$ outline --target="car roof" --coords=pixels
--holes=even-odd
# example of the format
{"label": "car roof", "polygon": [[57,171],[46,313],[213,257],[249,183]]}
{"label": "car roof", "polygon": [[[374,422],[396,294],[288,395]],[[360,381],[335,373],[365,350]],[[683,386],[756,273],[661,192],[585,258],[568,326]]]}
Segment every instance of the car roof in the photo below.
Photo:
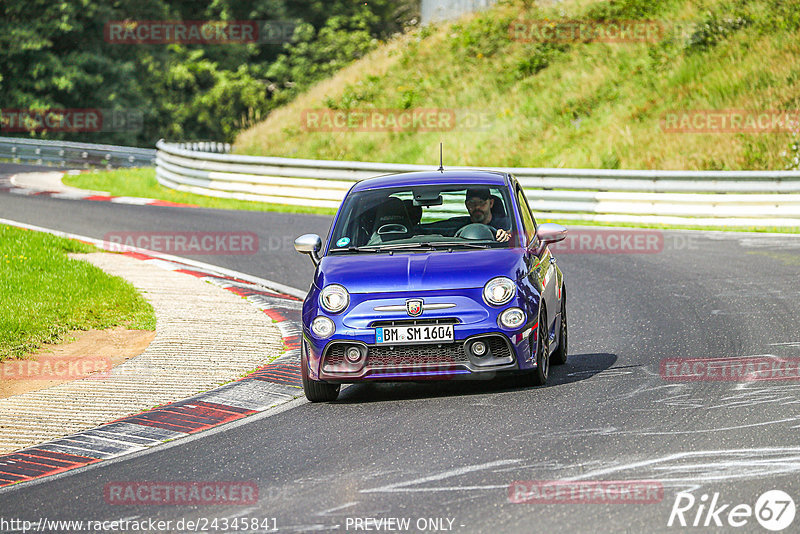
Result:
{"label": "car roof", "polygon": [[448,170],[444,171],[410,172],[380,176],[363,180],[357,183],[352,190],[354,192],[372,189],[405,186],[446,185],[490,185],[503,186],[507,185],[507,174],[499,171],[477,170]]}

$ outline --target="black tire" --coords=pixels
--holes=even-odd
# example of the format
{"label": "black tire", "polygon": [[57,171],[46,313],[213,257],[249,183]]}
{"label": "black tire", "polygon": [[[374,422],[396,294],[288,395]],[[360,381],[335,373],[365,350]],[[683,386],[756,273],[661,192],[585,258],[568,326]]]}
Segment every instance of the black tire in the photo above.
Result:
{"label": "black tire", "polygon": [[549,359],[550,341],[547,325],[547,317],[543,305],[540,309],[537,332],[537,340],[535,348],[536,353],[535,358],[537,365],[536,369],[525,374],[523,382],[527,385],[537,386],[541,386],[546,384],[549,372],[550,357]]}
{"label": "black tire", "polygon": [[566,292],[564,287],[562,287],[561,318],[560,324],[559,341],[558,347],[551,357],[551,365],[562,365],[567,362],[568,352],[568,330],[566,304]]}
{"label": "black tire", "polygon": [[301,373],[304,392],[307,399],[311,402],[327,402],[336,400],[340,390],[340,384],[330,384],[326,382],[313,380],[308,375],[308,365],[305,348],[305,344],[303,341],[301,352]]}

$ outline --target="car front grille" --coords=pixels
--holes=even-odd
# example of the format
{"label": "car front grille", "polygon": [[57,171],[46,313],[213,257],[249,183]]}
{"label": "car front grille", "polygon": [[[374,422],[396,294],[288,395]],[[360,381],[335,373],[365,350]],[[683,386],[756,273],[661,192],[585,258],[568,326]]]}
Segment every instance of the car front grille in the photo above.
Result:
{"label": "car front grille", "polygon": [[390,347],[386,346],[369,347],[367,358],[367,367],[374,368],[400,367],[426,365],[444,365],[467,364],[469,360],[464,350],[463,342],[454,344],[432,345],[410,345]]}
{"label": "car front grille", "polygon": [[[466,353],[464,341],[455,343],[404,345],[367,345],[367,354],[364,368],[371,371],[392,370],[412,370],[416,368],[429,368],[438,366],[444,369],[449,369],[457,367],[471,366],[470,358]],[[361,367],[349,363],[345,358],[345,350],[350,344],[343,342],[334,342],[325,353],[323,364],[323,371],[333,373],[344,373],[357,372]],[[510,344],[501,335],[488,335],[477,338],[487,344],[492,360],[514,360]]]}

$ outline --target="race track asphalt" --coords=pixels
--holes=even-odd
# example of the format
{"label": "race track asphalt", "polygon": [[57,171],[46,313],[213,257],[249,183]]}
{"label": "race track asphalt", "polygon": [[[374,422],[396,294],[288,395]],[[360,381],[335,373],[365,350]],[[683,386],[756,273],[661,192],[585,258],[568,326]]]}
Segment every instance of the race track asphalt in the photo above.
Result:
{"label": "race track asphalt", "polygon": [[[800,384],[799,380],[674,382],[660,376],[661,361],[670,358],[800,358],[800,238],[789,236],[650,231],[659,244],[654,251],[621,254],[600,250],[556,254],[569,286],[570,354],[567,365],[553,368],[547,387],[521,388],[512,381],[379,384],[349,386],[335,403],[315,404],[295,401],[286,408],[119,460],[0,491],[2,518],[81,520],[170,520],[172,532],[180,519],[273,518],[280,532],[355,531],[364,518],[409,518],[411,531],[437,531],[436,517],[451,532],[702,532],[706,514],[700,515],[700,528],[666,526],[678,491],[691,489],[699,502],[684,515],[691,525],[703,495],[729,506],[719,517],[723,523],[734,504],[754,505],[763,492],[779,488],[800,502]],[[252,231],[262,244],[277,236],[276,246],[249,256],[194,256],[201,260],[301,288],[307,287],[312,271],[310,260],[290,250],[292,238],[307,231],[325,235],[331,220],[326,217],[119,205],[0,194],[0,217],[95,237],[114,231]],[[260,495],[257,505],[172,506],[112,505],[104,500],[104,486],[112,481],[255,481]],[[663,498],[657,502],[544,504],[508,502],[512,481],[647,480],[663,486]],[[742,528],[715,531],[764,532],[752,516]],[[573,229],[574,235],[606,236],[591,229]],[[787,531],[797,531],[798,517]],[[624,236],[632,231],[610,230]]]}

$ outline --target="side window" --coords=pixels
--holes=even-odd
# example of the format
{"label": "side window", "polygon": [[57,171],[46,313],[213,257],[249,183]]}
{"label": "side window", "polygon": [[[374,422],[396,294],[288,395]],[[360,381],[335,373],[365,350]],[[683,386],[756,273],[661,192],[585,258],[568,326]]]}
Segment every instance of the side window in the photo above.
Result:
{"label": "side window", "polygon": [[517,199],[528,244],[533,243],[536,239],[536,224],[525,197],[520,187],[517,187]]}

